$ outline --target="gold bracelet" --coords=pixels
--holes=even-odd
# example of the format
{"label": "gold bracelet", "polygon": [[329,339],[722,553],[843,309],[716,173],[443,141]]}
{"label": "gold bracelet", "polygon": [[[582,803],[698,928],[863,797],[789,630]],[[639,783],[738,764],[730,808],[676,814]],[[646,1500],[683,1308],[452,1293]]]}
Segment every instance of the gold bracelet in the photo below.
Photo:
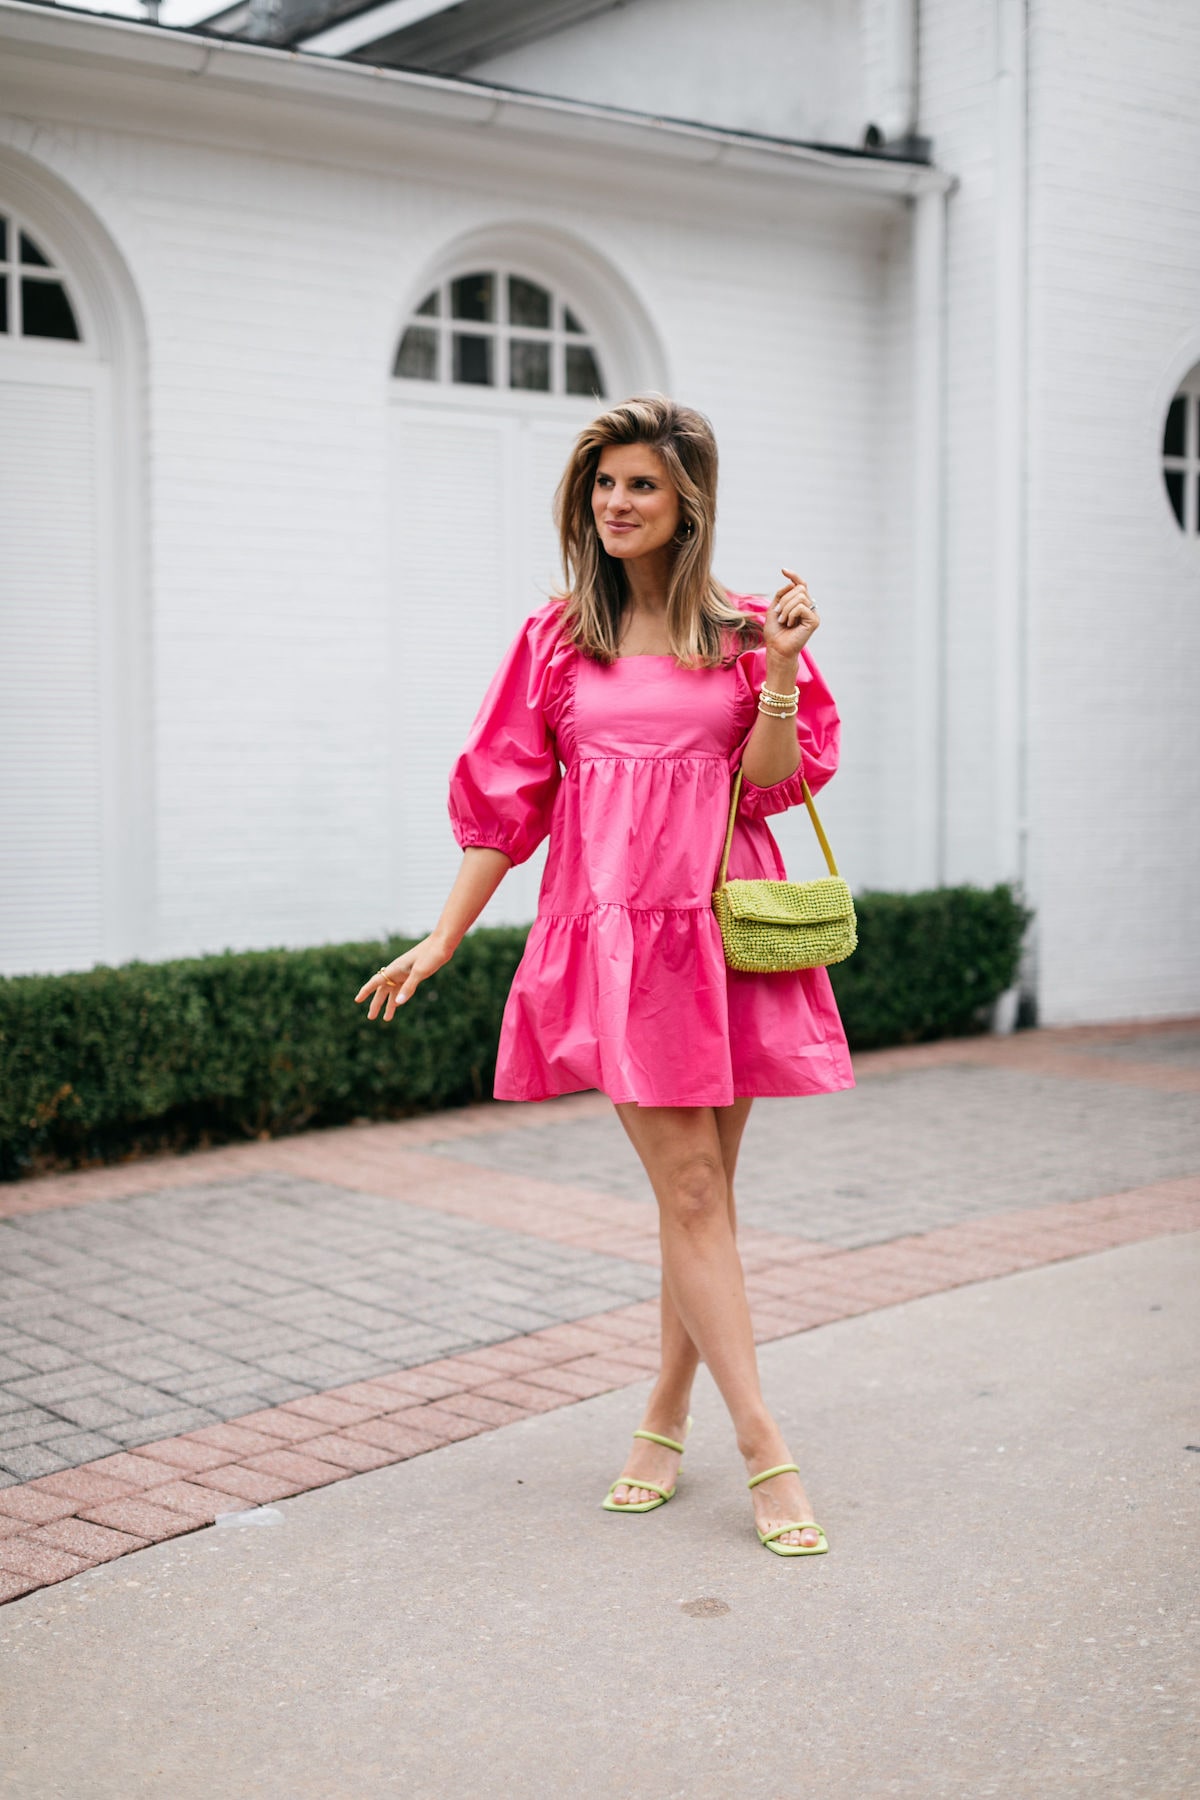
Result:
{"label": "gold bracelet", "polygon": [[795,718],[798,713],[798,707],[793,707],[789,710],[779,710],[763,704],[760,699],[758,711],[765,716],[785,720]]}
{"label": "gold bracelet", "polygon": [[800,691],[798,685],[789,693],[785,694],[772,691],[764,684],[760,691],[760,698],[780,704],[790,705],[794,703],[798,705]]}

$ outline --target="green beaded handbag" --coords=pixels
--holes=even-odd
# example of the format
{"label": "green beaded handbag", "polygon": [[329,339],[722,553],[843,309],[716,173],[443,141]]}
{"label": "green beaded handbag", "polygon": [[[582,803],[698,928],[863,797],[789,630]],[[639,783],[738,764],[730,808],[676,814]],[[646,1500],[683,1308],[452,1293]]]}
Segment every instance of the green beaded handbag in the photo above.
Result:
{"label": "green beaded handbag", "polygon": [[802,778],[803,798],[830,872],[829,877],[802,883],[770,879],[726,880],[742,780],[740,767],[734,785],[720,869],[712,901],[723,939],[726,964],[737,971],[761,973],[783,972],[830,965],[846,959],[857,947],[856,917],[850,887],[840,876],[806,781]]}

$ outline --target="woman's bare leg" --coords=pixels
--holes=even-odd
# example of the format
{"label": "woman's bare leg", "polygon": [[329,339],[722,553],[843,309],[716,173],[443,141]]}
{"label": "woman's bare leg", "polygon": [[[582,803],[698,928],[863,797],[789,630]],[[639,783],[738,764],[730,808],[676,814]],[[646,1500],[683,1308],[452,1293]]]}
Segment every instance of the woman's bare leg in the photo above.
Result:
{"label": "woman's bare leg", "polygon": [[[699,1354],[679,1315],[664,1278],[661,1291],[661,1371],[645,1408],[640,1427],[682,1442]],[[752,1103],[748,1098],[714,1110],[726,1184],[727,1204],[730,1225],[736,1237],[734,1182],[738,1153]],[[636,1437],[622,1471],[668,1487],[674,1482],[680,1458],[675,1452]],[[617,1504],[638,1504],[655,1498],[653,1491],[622,1483],[612,1495]]]}
{"label": "woman's bare leg", "polygon": [[[792,1460],[779,1430],[762,1399],[750,1316],[736,1243],[731,1193],[715,1111],[710,1108],[652,1108],[621,1104],[616,1110],[647,1171],[659,1203],[664,1285],[686,1338],[707,1365],[729,1409],[741,1451],[751,1473]],[[809,1516],[807,1498],[797,1475],[778,1476],[753,1491],[759,1529],[770,1530],[790,1519]],[[789,1533],[782,1543],[816,1543],[815,1532]],[[681,1371],[686,1367],[678,1338],[671,1345]]]}

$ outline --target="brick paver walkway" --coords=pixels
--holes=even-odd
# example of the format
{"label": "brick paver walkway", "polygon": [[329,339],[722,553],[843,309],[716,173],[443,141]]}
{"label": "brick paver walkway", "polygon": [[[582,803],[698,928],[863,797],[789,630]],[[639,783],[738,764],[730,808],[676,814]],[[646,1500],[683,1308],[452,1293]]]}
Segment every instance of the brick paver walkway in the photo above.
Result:
{"label": "brick paver walkway", "polygon": [[[233,1512],[278,1499],[644,1378],[657,1364],[657,1219],[642,1173],[605,1100],[582,1096],[537,1107],[484,1106],[407,1122],[336,1131],[16,1184],[0,1193],[0,1600]],[[878,1053],[858,1059],[859,1089],[825,1099],[759,1102],[747,1134],[739,1182],[740,1237],[761,1342],[913,1297],[1200,1223],[1200,1025],[1171,1026],[1033,1033]]]}

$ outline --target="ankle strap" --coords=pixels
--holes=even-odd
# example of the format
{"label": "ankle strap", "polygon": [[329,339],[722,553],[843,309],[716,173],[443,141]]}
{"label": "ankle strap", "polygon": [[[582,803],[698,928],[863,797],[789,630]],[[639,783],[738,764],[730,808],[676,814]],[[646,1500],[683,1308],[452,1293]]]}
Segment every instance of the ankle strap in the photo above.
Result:
{"label": "ankle strap", "polygon": [[747,1485],[751,1489],[774,1476],[784,1473],[791,1472],[799,1473],[799,1466],[793,1463],[789,1463],[769,1469],[758,1474],[748,1480]]}
{"label": "ankle strap", "polygon": [[654,1442],[673,1451],[682,1454],[684,1450],[684,1445],[661,1435],[641,1429],[636,1429],[632,1435],[636,1438]]}

